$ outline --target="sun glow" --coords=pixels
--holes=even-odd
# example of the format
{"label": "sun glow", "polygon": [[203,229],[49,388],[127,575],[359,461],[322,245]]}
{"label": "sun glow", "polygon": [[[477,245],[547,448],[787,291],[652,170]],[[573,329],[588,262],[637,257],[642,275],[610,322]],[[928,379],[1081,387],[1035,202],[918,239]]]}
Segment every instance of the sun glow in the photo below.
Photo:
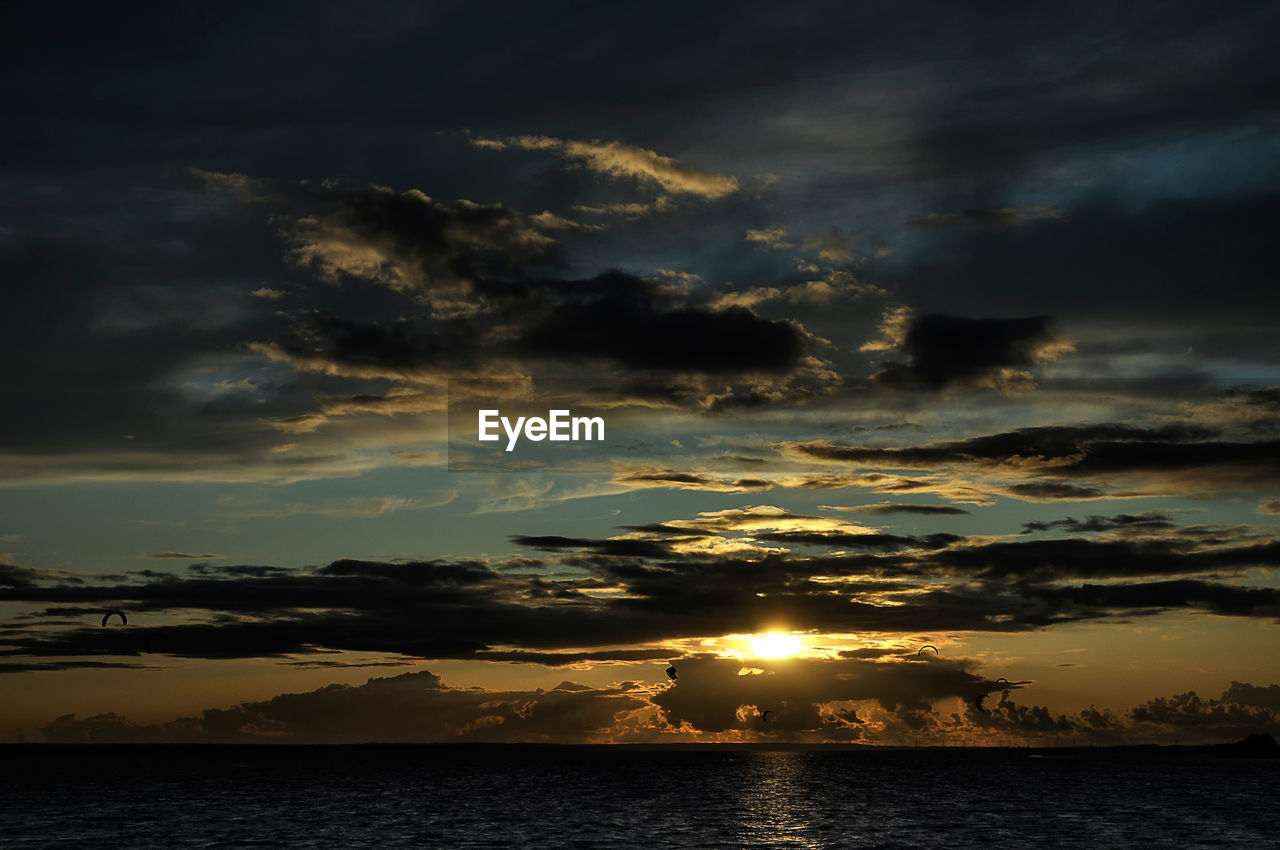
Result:
{"label": "sun glow", "polygon": [[756,656],[764,658],[781,658],[793,655],[802,650],[804,645],[802,638],[797,635],[772,632],[764,635],[756,635],[751,638],[752,651]]}

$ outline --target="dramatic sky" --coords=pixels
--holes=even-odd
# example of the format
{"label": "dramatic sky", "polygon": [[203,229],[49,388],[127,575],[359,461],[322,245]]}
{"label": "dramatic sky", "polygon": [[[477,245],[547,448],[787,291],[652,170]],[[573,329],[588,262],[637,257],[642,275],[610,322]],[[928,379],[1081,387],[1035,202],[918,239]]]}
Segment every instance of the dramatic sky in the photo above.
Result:
{"label": "dramatic sky", "polygon": [[[909,744],[1200,742],[1280,730],[1280,301],[1274,246],[1280,227],[1280,7],[1273,3],[820,4],[361,3],[77,4],[8,2],[0,13],[0,347],[0,741],[830,741]],[[605,418],[604,442],[503,447],[474,441],[477,409],[524,415],[565,407]]]}

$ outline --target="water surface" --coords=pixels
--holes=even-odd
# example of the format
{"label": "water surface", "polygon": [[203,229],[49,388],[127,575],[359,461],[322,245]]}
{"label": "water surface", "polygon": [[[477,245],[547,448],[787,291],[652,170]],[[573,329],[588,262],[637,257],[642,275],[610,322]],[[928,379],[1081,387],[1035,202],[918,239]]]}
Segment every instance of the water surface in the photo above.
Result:
{"label": "water surface", "polygon": [[245,847],[286,846],[679,848],[752,847],[1068,847],[1267,847],[1280,833],[1280,813],[1268,797],[1280,777],[1280,760],[1223,759],[1204,752],[1121,750],[745,750],[546,747],[515,746],[220,747],[152,746],[17,746],[0,748],[4,805],[0,810],[0,835],[6,848],[94,845],[144,847]]}

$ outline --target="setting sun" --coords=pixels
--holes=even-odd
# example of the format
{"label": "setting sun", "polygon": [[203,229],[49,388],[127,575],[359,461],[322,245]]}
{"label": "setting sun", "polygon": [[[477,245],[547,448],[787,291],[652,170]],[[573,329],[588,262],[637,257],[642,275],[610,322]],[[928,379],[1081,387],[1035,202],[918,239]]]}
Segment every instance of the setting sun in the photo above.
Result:
{"label": "setting sun", "polygon": [[803,647],[803,639],[797,635],[771,632],[764,635],[753,636],[751,640],[752,650],[755,655],[765,658],[782,658],[797,654]]}

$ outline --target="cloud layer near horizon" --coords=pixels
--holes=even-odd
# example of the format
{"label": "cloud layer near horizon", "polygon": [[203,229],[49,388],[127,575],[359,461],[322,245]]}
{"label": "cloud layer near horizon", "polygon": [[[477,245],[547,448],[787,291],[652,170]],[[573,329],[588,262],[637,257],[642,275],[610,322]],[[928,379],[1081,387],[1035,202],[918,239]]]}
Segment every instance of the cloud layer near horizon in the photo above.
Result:
{"label": "cloud layer near horizon", "polygon": [[[204,711],[197,717],[180,717],[161,724],[137,724],[118,714],[58,717],[41,731],[53,743],[306,743],[313,744],[465,742],[650,743],[764,741],[966,745],[1059,743],[1094,744],[1131,743],[1176,738],[1188,744],[1232,740],[1251,734],[1280,732],[1280,685],[1258,686],[1235,682],[1218,698],[1202,698],[1193,692],[1154,698],[1122,711],[1093,708],[1070,714],[1053,714],[1043,705],[1017,703],[1015,688],[998,686],[952,665],[852,661],[755,667],[745,674],[739,662],[694,658],[680,661],[685,673],[678,684],[653,687],[626,680],[612,687],[588,687],[568,680],[551,689],[516,691],[450,686],[426,669],[368,681],[360,686],[337,685]],[[975,695],[998,693],[981,709]]]}

